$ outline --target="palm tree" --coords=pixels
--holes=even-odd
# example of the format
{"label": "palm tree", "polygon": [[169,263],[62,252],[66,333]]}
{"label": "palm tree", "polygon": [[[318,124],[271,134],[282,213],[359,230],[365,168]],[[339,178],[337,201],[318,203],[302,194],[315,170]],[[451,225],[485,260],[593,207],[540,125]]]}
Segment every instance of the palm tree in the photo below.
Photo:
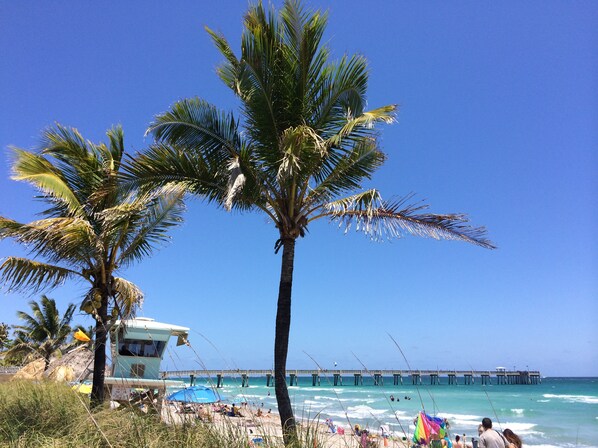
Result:
{"label": "palm tree", "polygon": [[1,322],[0,323],[0,352],[1,352],[7,347],[10,345],[11,341],[9,338],[9,328],[8,324]]}
{"label": "palm tree", "polygon": [[42,358],[45,362],[45,371],[48,367],[51,357],[69,345],[69,338],[72,329],[70,325],[76,306],[73,304],[69,304],[65,313],[61,316],[54,299],[50,299],[46,295],[42,295],[41,304],[35,301],[30,301],[29,304],[32,310],[32,315],[22,311],[17,311],[17,316],[26,323],[14,327],[15,331],[15,340],[11,347],[6,354],[9,358],[15,356],[25,355],[30,358]]}
{"label": "palm tree", "polygon": [[353,225],[374,239],[400,237],[407,233],[439,239],[461,240],[488,248],[494,247],[485,237],[485,229],[469,227],[466,216],[459,214],[430,215],[422,204],[410,204],[411,196],[390,202],[384,201],[377,189],[362,190],[362,185],[385,161],[374,127],[376,123],[391,123],[394,119],[396,107],[391,105],[365,111],[368,74],[367,62],[362,56],[345,56],[335,62],[329,61],[329,48],[320,44],[327,20],[327,13],[306,11],[296,0],[286,0],[278,14],[273,10],[267,12],[261,3],[251,6],[245,16],[240,58],[236,56],[222,34],[206,29],[225,59],[218,71],[221,80],[230,87],[241,103],[241,121],[201,99],[185,99],[174,104],[170,110],[157,116],[147,131],[155,136],[156,142],[127,168],[132,184],[149,186],[182,185],[191,193],[205,198],[228,210],[261,211],[272,221],[278,233],[275,251],[283,248],[276,321],[274,357],[275,390],[286,444],[296,437],[295,422],[286,385],[286,364],[291,315],[291,298],[296,238],[304,236],[311,222],[324,218],[349,228]]}
{"label": "palm tree", "polygon": [[93,383],[91,398],[94,406],[104,402],[104,385],[107,333],[110,325],[118,316],[125,317],[133,314],[136,306],[142,304],[143,294],[136,285],[116,275],[118,271],[150,254],[156,246],[168,240],[167,229],[181,222],[183,209],[182,192],[172,189],[143,195],[121,189],[120,169],[124,151],[123,132],[119,126],[107,131],[109,143],[95,144],[84,139],[76,129],[56,125],[44,132],[40,152],[32,152],[14,148],[13,179],[31,183],[41,194],[41,198],[50,205],[42,214],[42,219],[28,223],[20,223],[0,216],[0,239],[9,237],[27,246],[33,258],[7,257],[0,266],[0,281],[12,290],[33,292],[56,287],[69,279],[85,280],[89,286],[81,302],[81,309],[91,314],[96,320]]}

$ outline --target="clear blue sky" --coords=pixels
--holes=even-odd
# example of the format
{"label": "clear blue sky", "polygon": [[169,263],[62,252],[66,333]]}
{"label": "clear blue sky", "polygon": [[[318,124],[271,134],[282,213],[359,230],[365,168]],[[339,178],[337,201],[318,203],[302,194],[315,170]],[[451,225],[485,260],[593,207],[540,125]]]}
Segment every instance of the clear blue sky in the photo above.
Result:
{"label": "clear blue sky", "polygon": [[[397,339],[413,368],[491,368],[498,366],[541,369],[545,375],[598,375],[598,271],[596,186],[598,127],[598,13],[595,2],[536,1],[526,2],[367,2],[353,0],[315,1],[308,4],[330,10],[329,28],[325,37],[335,55],[362,53],[370,60],[369,106],[399,103],[398,123],[383,128],[383,144],[389,159],[371,182],[387,197],[415,192],[438,212],[466,212],[476,225],[485,225],[499,250],[489,251],[462,243],[408,238],[390,243],[371,243],[361,234],[343,232],[325,222],[316,223],[297,247],[288,368],[315,367],[307,352],[323,366],[360,367],[358,359],[370,368],[405,368],[405,362],[386,333]],[[22,2],[1,0],[0,9],[0,215],[30,221],[40,209],[29,186],[9,180],[8,145],[34,148],[43,128],[56,122],[76,127],[89,139],[100,142],[110,125],[123,124],[127,149],[140,152],[150,141],[142,136],[151,118],[179,99],[197,95],[228,110],[238,105],[214,72],[221,58],[202,27],[206,25],[223,32],[238,51],[245,1],[138,1],[93,3],[76,1]],[[173,242],[145,262],[121,274],[141,286],[147,297],[141,315],[191,327],[193,347],[208,367],[266,368],[272,366],[274,323],[280,256],[273,253],[276,231],[261,215],[228,214],[198,201],[190,202],[185,224],[173,234]],[[15,311],[27,309],[28,296],[0,293],[0,322],[17,323]],[[63,308],[79,299],[83,285],[67,285],[48,294]],[[198,359],[192,351],[178,350],[167,359],[169,368],[197,367]],[[7,241],[0,243],[0,257],[23,254],[22,249]],[[81,314],[76,320],[90,326],[91,320]]]}

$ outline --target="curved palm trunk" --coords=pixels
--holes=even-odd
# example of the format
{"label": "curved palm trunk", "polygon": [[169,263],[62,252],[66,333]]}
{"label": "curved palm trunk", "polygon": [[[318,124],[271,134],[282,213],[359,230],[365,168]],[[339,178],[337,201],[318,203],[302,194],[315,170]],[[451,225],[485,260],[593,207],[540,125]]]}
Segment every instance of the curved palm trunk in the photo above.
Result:
{"label": "curved palm trunk", "polygon": [[91,397],[91,408],[96,407],[103,404],[105,398],[104,381],[105,377],[106,355],[106,348],[107,334],[106,325],[107,319],[108,297],[103,295],[100,308],[97,310],[99,317],[96,322],[96,328],[94,354],[94,360],[93,379]]}
{"label": "curved palm trunk", "polygon": [[295,421],[286,383],[286,364],[288,348],[291,314],[291,299],[294,261],[295,239],[286,237],[283,242],[282,264],[277,309],[275,335],[274,362],[275,391],[283,432],[285,446],[290,446],[297,438]]}

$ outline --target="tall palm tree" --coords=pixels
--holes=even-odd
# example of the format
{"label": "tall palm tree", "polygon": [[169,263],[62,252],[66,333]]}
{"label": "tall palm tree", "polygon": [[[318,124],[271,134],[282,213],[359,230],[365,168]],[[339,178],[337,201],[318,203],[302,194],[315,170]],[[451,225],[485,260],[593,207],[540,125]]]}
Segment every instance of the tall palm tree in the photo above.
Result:
{"label": "tall palm tree", "polygon": [[69,279],[85,280],[89,286],[81,302],[81,309],[91,314],[96,320],[93,382],[91,398],[94,406],[104,402],[104,386],[107,332],[113,319],[131,315],[142,302],[143,294],[136,285],[116,275],[120,270],[149,255],[157,245],[168,240],[167,230],[182,221],[183,204],[181,191],[172,188],[150,194],[138,194],[121,188],[120,170],[124,151],[123,132],[119,126],[107,131],[109,143],[95,144],[84,139],[76,129],[56,125],[44,132],[41,148],[38,153],[14,148],[13,179],[31,183],[41,193],[41,197],[49,206],[42,214],[42,219],[28,223],[20,223],[0,216],[0,238],[11,238],[28,247],[34,258],[7,257],[0,266],[0,281],[12,290],[33,292],[56,287]]}
{"label": "tall palm tree", "polygon": [[274,358],[275,390],[286,443],[292,441],[296,435],[294,418],[286,385],[286,364],[291,315],[291,299],[295,244],[298,237],[303,237],[311,222],[324,218],[349,228],[353,225],[375,239],[400,237],[407,233],[441,239],[461,240],[488,248],[494,247],[485,237],[485,229],[467,226],[467,218],[460,214],[429,214],[422,204],[410,204],[411,196],[390,202],[384,201],[377,189],[362,190],[362,185],[385,161],[374,127],[376,123],[392,123],[396,108],[393,104],[366,111],[368,71],[366,60],[360,56],[345,56],[337,61],[329,61],[329,49],[321,43],[327,20],[327,13],[307,11],[296,0],[286,0],[279,13],[266,11],[261,3],[251,6],[245,15],[240,58],[236,56],[225,38],[212,30],[206,29],[226,61],[217,70],[220,77],[241,102],[241,120],[198,98],[186,99],[175,103],[170,110],[157,116],[147,131],[155,136],[156,142],[127,169],[133,185],[183,185],[190,192],[227,209],[260,210],[272,221],[278,233],[274,251],[283,250],[276,320]]}
{"label": "tall palm tree", "polygon": [[41,304],[35,301],[28,302],[32,311],[31,315],[22,311],[17,311],[17,315],[25,324],[15,326],[15,341],[7,352],[8,357],[24,355],[35,358],[41,357],[45,362],[44,370],[47,370],[52,356],[69,345],[69,338],[72,328],[70,324],[76,307],[74,304],[69,304],[65,313],[61,316],[54,299],[50,299],[45,295],[41,296]]}

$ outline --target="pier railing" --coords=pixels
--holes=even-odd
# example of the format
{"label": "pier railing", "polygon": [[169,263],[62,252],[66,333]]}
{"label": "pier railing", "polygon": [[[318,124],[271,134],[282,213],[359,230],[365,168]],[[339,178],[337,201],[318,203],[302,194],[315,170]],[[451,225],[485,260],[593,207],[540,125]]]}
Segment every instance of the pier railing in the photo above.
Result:
{"label": "pier railing", "polygon": [[[321,369],[298,369],[294,370],[287,370],[288,384],[292,386],[298,385],[300,376],[305,383],[305,377],[310,380],[312,386],[321,385],[322,377],[327,379],[335,386],[343,385],[343,378],[346,384],[363,385],[363,378],[372,377],[374,386],[380,386],[384,384],[384,378],[392,379],[394,385],[404,384],[404,379],[409,378],[411,385],[423,384],[423,378],[429,379],[429,384],[434,385],[442,384],[442,379],[446,379],[446,384],[453,385],[459,384],[458,378],[463,378],[462,384],[468,385],[475,384],[476,378],[484,385],[492,384],[492,377],[498,385],[515,384],[536,384],[541,383],[541,376],[540,371],[503,370],[402,370],[382,369],[378,370],[336,369],[329,370]],[[249,386],[249,379],[258,377],[265,378],[267,386],[272,386],[274,382],[274,371],[269,369],[234,369],[232,370],[189,370],[167,371],[161,372],[162,378],[190,378],[191,383],[196,378],[206,377],[215,379],[216,387],[222,387],[225,378],[240,378],[242,387]]]}

